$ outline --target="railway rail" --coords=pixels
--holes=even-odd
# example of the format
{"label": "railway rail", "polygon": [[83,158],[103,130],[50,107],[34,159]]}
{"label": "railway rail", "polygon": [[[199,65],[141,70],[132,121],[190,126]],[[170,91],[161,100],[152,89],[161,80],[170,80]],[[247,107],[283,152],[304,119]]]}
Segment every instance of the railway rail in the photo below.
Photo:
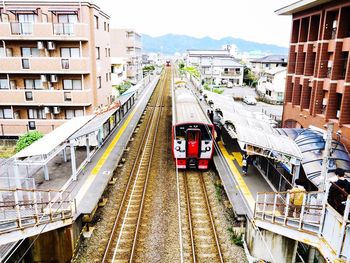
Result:
{"label": "railway rail", "polygon": [[205,184],[203,178],[203,173],[198,171],[182,171],[178,173],[178,183],[180,219],[180,234],[181,258],[183,262],[224,262],[223,254],[221,250],[220,245],[215,226],[214,218],[212,214]]}
{"label": "railway rail", "polygon": [[145,203],[145,199],[150,171],[157,135],[161,114],[163,108],[164,100],[163,90],[168,76],[166,71],[159,85],[156,103],[147,107],[150,112],[150,116],[147,123],[146,131],[143,135],[142,140],[137,152],[137,156],[131,171],[126,188],[116,216],[113,225],[108,241],[103,254],[102,262],[113,262],[117,261],[132,262],[135,254],[137,243],[139,229],[142,219],[142,213]]}

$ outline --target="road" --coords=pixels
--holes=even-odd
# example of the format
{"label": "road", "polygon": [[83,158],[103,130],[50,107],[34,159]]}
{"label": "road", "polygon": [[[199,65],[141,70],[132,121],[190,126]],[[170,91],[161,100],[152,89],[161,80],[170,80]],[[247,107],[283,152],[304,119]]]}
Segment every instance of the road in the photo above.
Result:
{"label": "road", "polygon": [[[278,117],[276,118],[281,119],[283,110],[283,105],[273,105],[262,102],[258,102],[257,105],[248,105],[242,102],[243,101],[236,100],[237,102],[242,104],[247,110],[254,112],[263,112],[268,115],[272,115]],[[250,96],[256,96],[255,90],[254,88],[244,87],[234,87],[232,88],[225,88],[223,93],[222,94],[230,97],[237,98],[242,98],[247,95]]]}

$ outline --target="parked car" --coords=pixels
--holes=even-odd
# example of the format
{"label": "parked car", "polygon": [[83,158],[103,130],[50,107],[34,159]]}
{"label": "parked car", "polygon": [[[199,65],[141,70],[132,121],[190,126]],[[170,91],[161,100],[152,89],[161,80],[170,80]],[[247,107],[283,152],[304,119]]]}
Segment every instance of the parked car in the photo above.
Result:
{"label": "parked car", "polygon": [[249,105],[256,105],[257,103],[256,99],[252,96],[246,96],[243,98],[243,102]]}

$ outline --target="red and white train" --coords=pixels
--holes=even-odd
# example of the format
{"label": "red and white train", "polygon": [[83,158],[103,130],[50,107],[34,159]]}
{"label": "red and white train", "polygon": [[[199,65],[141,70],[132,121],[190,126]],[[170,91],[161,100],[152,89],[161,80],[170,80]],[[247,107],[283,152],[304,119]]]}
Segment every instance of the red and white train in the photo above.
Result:
{"label": "red and white train", "polygon": [[213,137],[214,131],[214,127],[209,118],[203,111],[200,106],[198,101],[192,91],[183,86],[179,88],[178,84],[173,90],[172,103],[173,103],[172,110],[172,146],[173,156],[179,169],[193,168],[198,169],[207,169],[214,152]]}

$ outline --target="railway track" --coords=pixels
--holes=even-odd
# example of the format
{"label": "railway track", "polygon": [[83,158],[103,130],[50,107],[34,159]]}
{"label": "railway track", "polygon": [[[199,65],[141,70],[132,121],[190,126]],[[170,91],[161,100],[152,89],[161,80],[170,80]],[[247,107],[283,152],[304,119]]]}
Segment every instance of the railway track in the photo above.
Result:
{"label": "railway track", "polygon": [[224,262],[223,256],[217,235],[215,225],[210,206],[202,173],[197,171],[183,171],[178,173],[179,211],[180,209],[180,236],[181,256],[182,262]]}
{"label": "railway track", "polygon": [[156,102],[154,105],[149,105],[147,109],[151,112],[147,124],[146,131],[143,136],[137,152],[137,156],[132,168],[125,191],[116,216],[113,225],[108,241],[103,254],[102,262],[132,262],[135,254],[137,243],[139,229],[142,219],[143,208],[145,204],[145,199],[150,172],[154,151],[161,114],[164,102],[163,90],[167,79],[167,71],[160,81]]}

